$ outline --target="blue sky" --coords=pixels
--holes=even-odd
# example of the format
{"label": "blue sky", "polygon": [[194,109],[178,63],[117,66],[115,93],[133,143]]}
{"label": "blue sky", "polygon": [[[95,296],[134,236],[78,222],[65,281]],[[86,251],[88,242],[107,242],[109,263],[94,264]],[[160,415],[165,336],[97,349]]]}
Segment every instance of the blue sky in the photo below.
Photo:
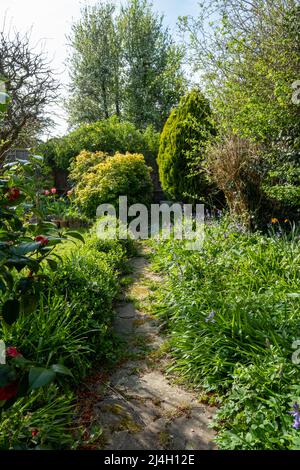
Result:
{"label": "blue sky", "polygon": [[[66,35],[70,32],[70,28],[73,21],[79,18],[80,12],[80,8],[84,3],[92,4],[96,3],[96,0],[86,0],[86,2],[81,0],[1,0],[0,5],[0,26],[1,30],[5,19],[6,29],[14,27],[17,31],[26,31],[32,27],[32,42],[38,44],[37,47],[43,48],[47,53],[50,60],[62,83],[66,85],[68,82],[68,75],[65,64],[68,53]],[[165,22],[175,33],[176,29],[176,24],[178,16],[189,15],[196,15],[198,0],[152,0],[155,10],[165,14]],[[66,131],[66,116],[64,115],[62,107],[55,107],[55,111],[58,115],[56,119],[58,125],[55,132],[62,133]],[[123,0],[115,0],[116,3],[121,3]]]}

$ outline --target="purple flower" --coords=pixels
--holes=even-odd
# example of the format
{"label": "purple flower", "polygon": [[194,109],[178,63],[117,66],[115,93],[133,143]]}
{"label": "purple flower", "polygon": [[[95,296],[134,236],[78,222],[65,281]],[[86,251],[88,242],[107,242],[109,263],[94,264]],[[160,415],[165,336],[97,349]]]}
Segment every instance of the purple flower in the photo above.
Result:
{"label": "purple flower", "polygon": [[298,430],[300,427],[300,410],[299,405],[296,401],[293,405],[293,411],[291,411],[288,413],[292,415],[294,419],[293,428]]}
{"label": "purple flower", "polygon": [[215,323],[214,316],[215,318],[216,312],[214,311],[212,311],[205,320],[206,323],[211,322],[211,323]]}

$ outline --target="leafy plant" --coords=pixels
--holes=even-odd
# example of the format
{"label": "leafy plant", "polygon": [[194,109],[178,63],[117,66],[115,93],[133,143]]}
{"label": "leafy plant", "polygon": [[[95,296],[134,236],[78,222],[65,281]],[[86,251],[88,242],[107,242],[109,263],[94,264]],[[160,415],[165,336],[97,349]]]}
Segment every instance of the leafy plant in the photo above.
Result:
{"label": "leafy plant", "polygon": [[261,205],[263,197],[261,189],[261,180],[263,179],[264,167],[262,161],[262,151],[258,145],[248,140],[239,138],[237,135],[232,135],[225,138],[221,137],[207,148],[205,165],[210,178],[223,192],[232,217],[238,219],[248,227],[251,225],[251,215],[256,214],[261,210]]}
{"label": "leafy plant", "polygon": [[160,179],[163,190],[173,198],[177,200],[198,199],[204,200],[208,198],[213,189],[207,178],[206,174],[203,168],[203,164],[207,142],[215,134],[211,117],[211,112],[209,103],[200,90],[194,89],[182,98],[177,108],[172,111],[167,121],[161,134],[159,152],[157,162],[158,162]]}

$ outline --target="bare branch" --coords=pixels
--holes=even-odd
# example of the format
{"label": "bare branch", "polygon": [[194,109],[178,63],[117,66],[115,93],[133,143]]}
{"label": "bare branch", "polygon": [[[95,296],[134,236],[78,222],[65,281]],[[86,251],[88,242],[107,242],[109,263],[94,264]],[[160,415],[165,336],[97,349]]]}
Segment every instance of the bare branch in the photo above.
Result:
{"label": "bare branch", "polygon": [[30,31],[23,35],[15,31],[11,34],[11,28],[7,33],[4,29],[0,34],[0,80],[4,80],[7,93],[8,93],[11,99],[9,106],[1,122],[0,135],[0,167],[3,162],[5,156],[5,152],[14,145],[18,145],[21,139],[23,145],[29,146],[34,138],[49,124],[46,108],[57,100],[60,86],[54,76],[45,54],[42,50],[38,51],[31,44]]}

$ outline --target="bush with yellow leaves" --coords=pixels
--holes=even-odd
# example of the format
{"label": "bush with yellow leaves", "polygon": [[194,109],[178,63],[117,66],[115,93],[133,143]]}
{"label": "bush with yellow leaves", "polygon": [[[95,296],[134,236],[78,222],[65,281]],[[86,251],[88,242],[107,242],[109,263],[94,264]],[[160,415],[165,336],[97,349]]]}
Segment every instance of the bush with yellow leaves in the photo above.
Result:
{"label": "bush with yellow leaves", "polygon": [[140,154],[132,154],[128,153],[124,154],[117,153],[113,156],[109,156],[101,152],[94,153],[83,151],[78,156],[72,164],[71,169],[70,178],[76,183],[75,190],[75,202],[86,216],[91,218],[95,218],[97,207],[101,204],[109,203],[114,205],[117,210],[119,200],[119,196],[128,196],[128,205],[139,203],[148,205],[151,201],[152,197],[153,187],[151,177],[151,168],[147,166],[144,157]]}

